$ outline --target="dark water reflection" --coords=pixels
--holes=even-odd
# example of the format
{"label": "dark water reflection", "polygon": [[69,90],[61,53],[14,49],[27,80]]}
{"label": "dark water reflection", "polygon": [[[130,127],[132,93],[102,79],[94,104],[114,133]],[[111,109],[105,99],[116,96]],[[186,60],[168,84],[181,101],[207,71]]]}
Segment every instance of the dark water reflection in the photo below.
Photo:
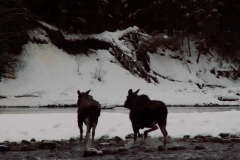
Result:
{"label": "dark water reflection", "polygon": [[[60,113],[77,113],[77,108],[0,108],[0,114],[41,114]],[[181,113],[204,112],[220,112],[234,110],[240,111],[240,105],[239,107],[235,106],[232,107],[230,106],[226,107],[168,107],[169,114],[170,113]],[[102,112],[115,113],[124,113],[128,114],[129,112],[129,110],[121,107],[116,107],[118,108],[110,109],[102,109]]]}

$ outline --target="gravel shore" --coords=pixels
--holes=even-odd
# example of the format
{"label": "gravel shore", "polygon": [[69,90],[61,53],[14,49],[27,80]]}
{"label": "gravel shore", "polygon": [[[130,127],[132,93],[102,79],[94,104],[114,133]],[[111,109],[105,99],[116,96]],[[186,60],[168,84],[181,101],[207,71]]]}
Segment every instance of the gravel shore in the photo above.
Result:
{"label": "gravel shore", "polygon": [[79,143],[78,138],[74,137],[68,140],[55,141],[53,140],[44,140],[40,142],[37,142],[33,139],[29,141],[23,139],[22,142],[6,142],[0,143],[0,160],[17,160],[21,159],[30,160],[62,160],[66,159],[70,160],[89,159],[110,160],[112,159],[121,160],[150,159],[161,159],[165,160],[172,159],[176,160],[197,159],[209,159],[213,160],[224,159],[231,159],[235,160],[240,159],[240,140],[239,136],[227,135],[220,137],[205,136],[199,135],[194,137],[184,136],[184,138],[173,139],[169,138],[168,140],[167,147],[162,146],[162,138],[153,138],[149,137],[145,140],[141,138],[138,139],[134,145],[131,135],[125,136],[129,139],[122,139],[118,136],[111,138],[107,136],[103,136],[95,141],[93,145],[88,147],[93,148],[86,150],[83,142]]}

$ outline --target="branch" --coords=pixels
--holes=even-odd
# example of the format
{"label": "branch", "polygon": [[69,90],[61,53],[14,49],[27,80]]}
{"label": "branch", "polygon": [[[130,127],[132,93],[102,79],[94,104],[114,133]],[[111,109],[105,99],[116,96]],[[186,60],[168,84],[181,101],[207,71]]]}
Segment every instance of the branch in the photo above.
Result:
{"label": "branch", "polygon": [[[16,98],[29,97],[35,98],[36,97],[42,97],[40,96],[46,92],[43,91],[38,91],[28,94],[26,94],[14,96]],[[34,95],[34,94],[38,94],[39,95]]]}
{"label": "branch", "polygon": [[112,107],[109,107],[105,106],[100,109],[114,109],[115,107],[116,106]]}
{"label": "branch", "polygon": [[59,94],[62,95],[62,94],[66,95],[65,92],[70,89],[73,89],[75,87],[70,87],[66,89],[61,93]]}

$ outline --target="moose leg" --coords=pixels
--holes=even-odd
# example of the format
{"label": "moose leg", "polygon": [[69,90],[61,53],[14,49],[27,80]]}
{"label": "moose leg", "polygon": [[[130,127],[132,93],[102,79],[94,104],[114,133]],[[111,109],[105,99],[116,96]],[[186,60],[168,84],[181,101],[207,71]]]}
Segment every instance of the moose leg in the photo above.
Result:
{"label": "moose leg", "polygon": [[137,138],[137,134],[139,133],[139,129],[138,125],[132,124],[133,129],[134,133],[134,142],[135,142]]}
{"label": "moose leg", "polygon": [[84,122],[86,126],[86,132],[85,145],[87,145],[89,139],[91,127],[88,119],[87,118]]}
{"label": "moose leg", "polygon": [[78,124],[80,131],[80,138],[79,143],[82,141],[83,137],[83,122],[78,119]]}
{"label": "moose leg", "polygon": [[95,130],[97,125],[97,121],[95,122],[93,122],[92,127],[92,145],[94,142]]}
{"label": "moose leg", "polygon": [[150,122],[151,129],[144,131],[144,139],[146,139],[147,138],[147,134],[150,132],[155,130],[159,128],[157,127],[156,123],[152,122],[151,124]]}
{"label": "moose leg", "polygon": [[164,145],[165,147],[166,145],[166,141],[168,134],[167,129],[166,131],[166,126],[164,125],[159,125],[160,128],[162,133],[164,136],[164,143],[163,141]]}

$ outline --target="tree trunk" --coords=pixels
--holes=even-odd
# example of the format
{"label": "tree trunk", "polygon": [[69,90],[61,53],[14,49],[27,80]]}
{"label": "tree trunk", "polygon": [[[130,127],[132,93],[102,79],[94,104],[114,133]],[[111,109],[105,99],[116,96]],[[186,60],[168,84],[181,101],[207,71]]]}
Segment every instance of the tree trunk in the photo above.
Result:
{"label": "tree trunk", "polygon": [[183,45],[184,39],[184,35],[185,31],[183,28],[182,37],[182,47]]}
{"label": "tree trunk", "polygon": [[190,43],[189,36],[189,32],[188,30],[187,36],[188,44],[189,55],[191,58],[191,52]]}
{"label": "tree trunk", "polygon": [[199,51],[198,56],[196,62],[199,63],[199,59],[200,57],[201,51]]}

